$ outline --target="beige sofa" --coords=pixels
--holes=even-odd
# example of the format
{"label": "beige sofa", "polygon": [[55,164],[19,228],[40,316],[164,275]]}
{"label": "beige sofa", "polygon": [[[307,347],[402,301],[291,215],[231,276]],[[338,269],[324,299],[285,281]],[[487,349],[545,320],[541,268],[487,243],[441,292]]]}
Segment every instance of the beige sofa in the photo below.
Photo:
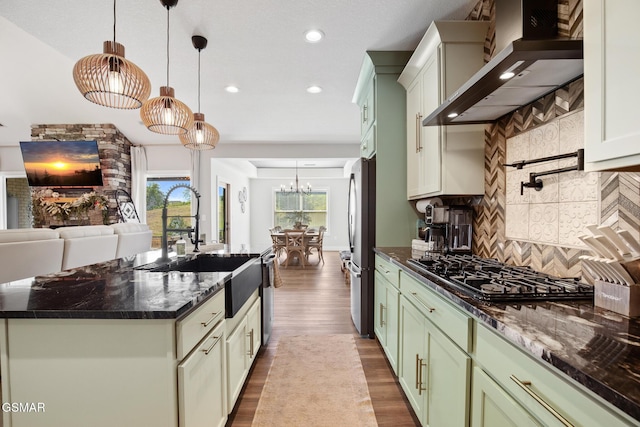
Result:
{"label": "beige sofa", "polygon": [[113,229],[115,234],[118,236],[118,240],[115,258],[121,258],[135,255],[139,253],[151,250],[152,233],[147,224],[133,223],[118,223],[108,226]]}
{"label": "beige sofa", "polygon": [[61,271],[63,256],[63,241],[56,230],[35,228],[37,229],[20,229],[0,230],[0,284],[29,277]]}
{"label": "beige sofa", "polygon": [[116,258],[116,251],[118,243],[118,235],[115,234],[112,227],[104,225],[89,225],[91,226],[63,227],[57,229],[61,238],[64,242],[64,251],[62,261],[62,270],[74,268],[100,262],[108,261]]}

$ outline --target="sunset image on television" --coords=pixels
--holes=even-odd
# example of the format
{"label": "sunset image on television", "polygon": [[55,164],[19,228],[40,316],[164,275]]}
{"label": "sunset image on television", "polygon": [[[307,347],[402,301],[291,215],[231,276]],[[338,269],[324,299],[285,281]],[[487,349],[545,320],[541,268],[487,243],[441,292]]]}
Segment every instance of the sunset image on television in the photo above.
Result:
{"label": "sunset image on television", "polygon": [[30,186],[102,186],[102,177],[97,141],[52,141],[50,142],[20,142],[26,174]]}

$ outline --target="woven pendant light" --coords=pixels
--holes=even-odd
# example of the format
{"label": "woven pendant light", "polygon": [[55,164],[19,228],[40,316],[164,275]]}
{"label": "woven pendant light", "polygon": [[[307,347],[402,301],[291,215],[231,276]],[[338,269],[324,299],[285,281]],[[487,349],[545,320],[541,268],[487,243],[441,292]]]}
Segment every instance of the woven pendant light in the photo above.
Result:
{"label": "woven pendant light", "polygon": [[170,8],[177,4],[179,0],[160,0],[167,10],[167,85],[160,88],[160,96],[149,100],[144,103],[140,111],[140,116],[144,124],[150,131],[162,134],[173,135],[179,135],[187,132],[193,124],[193,114],[191,110],[187,105],[175,98],[174,89],[169,86],[169,22]]}
{"label": "woven pendant light", "polygon": [[114,0],[114,31],[113,41],[104,41],[103,46],[103,54],[90,55],[78,60],[73,69],[73,76],[75,84],[86,99],[94,103],[111,108],[128,109],[140,108],[150,95],[151,87],[150,80],[142,70],[132,62],[125,59],[125,49],[123,45],[116,42],[116,0]]}
{"label": "woven pendant light", "polygon": [[179,135],[179,137],[183,145],[188,148],[194,150],[205,150],[215,148],[219,140],[220,136],[216,128],[205,122],[204,114],[200,113],[200,53],[207,45],[207,40],[204,36],[192,36],[192,42],[194,46],[198,51],[198,112],[194,114],[194,123],[187,133]]}

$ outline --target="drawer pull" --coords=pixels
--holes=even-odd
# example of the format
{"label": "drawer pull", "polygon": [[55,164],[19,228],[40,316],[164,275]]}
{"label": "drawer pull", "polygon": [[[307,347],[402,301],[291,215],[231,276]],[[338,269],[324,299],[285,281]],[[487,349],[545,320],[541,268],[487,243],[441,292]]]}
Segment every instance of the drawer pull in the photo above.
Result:
{"label": "drawer pull", "polygon": [[205,322],[201,322],[201,324],[203,327],[207,327],[217,318],[219,313],[212,313],[212,317],[208,320]]}
{"label": "drawer pull", "polygon": [[216,336],[212,337],[214,340],[214,341],[211,346],[206,349],[203,349],[204,354],[207,355],[209,354],[219,341],[221,337],[222,336],[214,337]]}
{"label": "drawer pull", "polygon": [[435,311],[436,309],[432,307],[431,307],[422,300],[415,292],[411,292],[411,295],[423,306],[431,313]]}
{"label": "drawer pull", "polygon": [[386,269],[383,265],[379,264],[378,263],[378,268],[386,274],[390,274],[390,271]]}
{"label": "drawer pull", "polygon": [[510,378],[512,380],[537,402],[542,406],[564,425],[564,426],[569,427],[574,427],[574,425],[546,402],[539,396],[530,388],[531,382],[529,381],[522,381],[518,379],[515,375],[511,375]]}

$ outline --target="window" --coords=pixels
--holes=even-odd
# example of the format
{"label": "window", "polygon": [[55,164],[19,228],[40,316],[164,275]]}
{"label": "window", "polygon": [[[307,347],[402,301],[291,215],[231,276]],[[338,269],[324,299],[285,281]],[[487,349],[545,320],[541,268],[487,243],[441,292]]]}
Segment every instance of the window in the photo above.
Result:
{"label": "window", "polygon": [[325,190],[315,190],[307,195],[300,193],[290,193],[275,191],[274,226],[280,226],[283,228],[292,228],[297,221],[303,224],[308,224],[309,228],[318,228],[322,226],[328,227],[327,221],[328,201],[328,192]]}
{"label": "window", "polygon": [[[190,181],[189,177],[164,177],[160,178],[147,178],[146,198],[147,204],[147,223],[152,231],[152,248],[161,248],[162,226],[162,211],[165,199],[170,190],[176,185],[180,184],[190,186]],[[167,212],[168,220],[167,228],[187,228],[191,227],[191,220],[187,217],[191,216],[191,191],[186,188],[177,188],[171,192],[167,205]],[[181,233],[174,233],[168,232],[169,243],[178,239]]]}

